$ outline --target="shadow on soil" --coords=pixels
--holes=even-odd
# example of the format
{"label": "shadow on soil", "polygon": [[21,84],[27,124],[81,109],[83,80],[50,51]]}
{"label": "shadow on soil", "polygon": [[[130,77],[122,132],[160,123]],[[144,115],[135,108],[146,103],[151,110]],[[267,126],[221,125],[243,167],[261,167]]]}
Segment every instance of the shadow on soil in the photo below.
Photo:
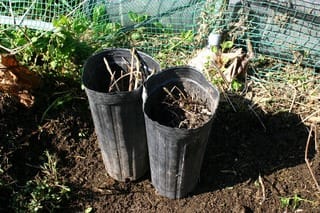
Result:
{"label": "shadow on soil", "polygon": [[[261,110],[256,108],[255,112],[259,115],[261,122],[252,110],[249,110],[250,101],[239,97],[232,97],[232,101],[238,112],[234,112],[229,103],[220,103],[213,124],[202,166],[200,183],[193,194],[200,194],[217,190],[247,181],[256,181],[259,175],[267,175],[275,171],[305,163],[304,158],[305,147],[308,136],[308,130],[301,122],[300,117],[292,113],[285,112],[281,112],[274,114],[264,114]],[[308,158],[314,157],[314,149],[310,148]]]}

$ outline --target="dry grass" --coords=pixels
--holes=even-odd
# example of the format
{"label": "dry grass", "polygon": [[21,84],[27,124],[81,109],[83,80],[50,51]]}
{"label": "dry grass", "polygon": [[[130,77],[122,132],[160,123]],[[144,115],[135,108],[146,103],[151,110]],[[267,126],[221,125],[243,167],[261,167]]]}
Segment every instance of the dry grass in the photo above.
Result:
{"label": "dry grass", "polygon": [[[259,67],[259,61],[251,63],[251,67],[254,72],[253,74],[248,76],[249,78],[248,83],[249,89],[245,95],[246,98],[251,100],[254,104],[266,113],[272,113],[285,112],[294,113],[300,116],[302,122],[308,126],[312,124],[320,125],[320,108],[319,110],[320,102],[320,75],[316,73],[314,69],[302,67],[297,65],[272,60],[268,60],[267,66]],[[280,65],[278,69],[273,71],[269,69],[270,66]]]}
{"label": "dry grass", "polygon": [[[235,112],[240,110],[235,107],[237,98],[233,98],[239,96],[248,100],[247,109],[253,112],[260,121],[262,126],[265,126],[260,119],[261,113],[266,114],[276,114],[280,112],[284,112],[293,113],[297,115],[301,118],[301,122],[307,126],[316,126],[319,130],[320,124],[320,76],[314,68],[306,67],[296,64],[285,62],[261,55],[252,55],[252,51],[247,53],[250,61],[248,66],[245,66],[245,70],[241,74],[237,73],[231,79],[227,80],[226,76],[231,73],[226,73],[233,63],[227,63],[222,66],[217,62],[217,58],[223,61],[229,57],[213,53],[199,58],[207,57],[207,60],[201,62],[202,71],[208,80],[218,87],[221,93],[221,100],[228,102]],[[233,48],[224,55],[233,54],[238,51],[242,50]],[[241,86],[234,85],[234,83],[241,84]],[[242,64],[241,57],[239,64]],[[247,60],[242,61],[247,62]]]}
{"label": "dry grass", "polygon": [[207,62],[203,70],[204,73],[208,80],[217,86],[223,94],[222,95],[224,101],[228,101],[234,110],[237,111],[234,107],[230,97],[235,95],[243,97],[253,103],[247,106],[252,110],[258,108],[266,114],[275,114],[279,112],[284,112],[293,113],[299,115],[301,119],[301,122],[308,126],[315,125],[319,127],[320,123],[320,75],[316,72],[314,68],[306,67],[277,60],[263,56],[256,56],[250,63],[245,78],[234,79],[242,84],[242,87],[239,91],[234,89],[231,81],[226,81],[224,73],[225,69],[215,65],[214,59]]}

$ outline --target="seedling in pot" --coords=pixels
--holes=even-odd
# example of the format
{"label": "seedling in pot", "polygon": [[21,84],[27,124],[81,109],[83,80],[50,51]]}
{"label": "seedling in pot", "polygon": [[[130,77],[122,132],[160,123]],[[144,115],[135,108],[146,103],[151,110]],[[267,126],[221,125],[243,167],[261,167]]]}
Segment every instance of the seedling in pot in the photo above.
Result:
{"label": "seedling in pot", "polygon": [[180,89],[179,87],[173,86],[170,90],[164,86],[163,89],[166,94],[162,103],[164,104],[165,110],[168,114],[171,119],[167,124],[169,126],[188,129],[197,128],[201,126],[209,120],[212,114],[204,102],[200,100],[196,100],[196,99]]}

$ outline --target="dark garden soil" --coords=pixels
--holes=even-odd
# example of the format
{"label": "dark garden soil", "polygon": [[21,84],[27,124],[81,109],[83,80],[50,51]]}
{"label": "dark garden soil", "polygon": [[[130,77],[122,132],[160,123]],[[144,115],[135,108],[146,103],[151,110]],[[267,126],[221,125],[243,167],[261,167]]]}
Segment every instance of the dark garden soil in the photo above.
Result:
{"label": "dark garden soil", "polygon": [[[39,167],[43,162],[42,156],[45,150],[56,154],[59,160],[57,165],[60,179],[71,189],[69,199],[63,203],[61,212],[83,212],[92,208],[92,212],[286,212],[292,212],[302,210],[306,212],[320,212],[319,202],[320,198],[313,180],[304,160],[305,149],[309,131],[307,127],[300,123],[299,116],[286,112],[273,114],[272,112],[267,114],[257,111],[266,128],[247,107],[248,101],[240,97],[231,97],[239,112],[234,112],[227,102],[221,101],[216,114],[204,159],[198,186],[188,198],[177,200],[171,200],[158,195],[152,185],[149,173],[136,182],[120,183],[107,176],[101,157],[86,96],[78,83],[71,83],[66,80],[53,80],[45,83],[41,90],[34,92],[36,103],[29,109],[23,107],[9,97],[2,96],[1,101],[2,111],[0,115],[0,160],[3,178],[11,186],[0,186],[0,211],[10,212],[10,203],[12,192],[12,188],[16,191],[39,172]],[[316,178],[320,182],[320,164],[319,153],[315,153],[314,138],[312,138],[309,153],[312,168]],[[44,120],[40,123],[41,117],[51,103],[59,97],[64,95],[63,91],[69,91],[74,99],[62,99],[66,102],[50,109],[45,115]],[[292,199],[295,195],[303,199],[296,202]],[[284,202],[285,198],[289,198],[290,202],[286,206]]]}

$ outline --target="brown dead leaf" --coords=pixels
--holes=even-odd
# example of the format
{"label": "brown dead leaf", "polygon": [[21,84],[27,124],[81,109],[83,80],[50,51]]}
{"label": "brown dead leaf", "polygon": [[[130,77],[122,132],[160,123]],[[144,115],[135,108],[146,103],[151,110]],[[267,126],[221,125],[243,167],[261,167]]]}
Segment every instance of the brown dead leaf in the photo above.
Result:
{"label": "brown dead leaf", "polygon": [[1,54],[1,63],[5,68],[6,71],[9,71],[16,76],[16,80],[17,82],[22,88],[27,89],[35,89],[39,87],[41,83],[41,81],[40,77],[35,74],[36,73],[30,71],[27,67],[20,65],[18,61],[16,60],[15,55],[9,54]]}
{"label": "brown dead leaf", "polygon": [[215,64],[222,70],[224,70],[223,73],[225,80],[229,82],[229,84],[233,80],[240,77],[241,78],[245,78],[250,60],[254,57],[254,54],[252,46],[252,45],[249,39],[245,42],[247,43],[248,52],[244,53],[242,49],[243,48],[240,48],[232,49],[232,51],[227,53],[218,52],[218,53],[215,58]]}
{"label": "brown dead leaf", "polygon": [[221,57],[225,60],[228,61],[233,60],[238,57],[242,55],[243,55],[242,50],[242,48],[237,48],[239,49],[235,49],[235,51],[226,53],[221,53]]}
{"label": "brown dead leaf", "polygon": [[8,68],[15,67],[19,66],[19,62],[16,60],[15,55],[9,54],[1,54],[1,64],[4,66]]}
{"label": "brown dead leaf", "polygon": [[228,66],[223,74],[224,74],[227,81],[230,82],[234,79],[238,77],[242,77],[242,78],[246,75],[249,61],[249,58],[247,54],[241,54],[232,59],[232,63]]}
{"label": "brown dead leaf", "polygon": [[31,107],[34,103],[34,96],[29,93],[29,91],[25,90],[23,91],[19,91],[19,93],[17,95],[19,98],[20,103],[27,107]]}
{"label": "brown dead leaf", "polygon": [[21,104],[27,107],[31,107],[34,102],[34,96],[31,95],[31,91],[39,87],[41,83],[41,78],[32,72],[26,67],[19,64],[14,55],[6,54],[1,54],[0,73],[0,91],[9,95],[9,96],[17,98]]}

